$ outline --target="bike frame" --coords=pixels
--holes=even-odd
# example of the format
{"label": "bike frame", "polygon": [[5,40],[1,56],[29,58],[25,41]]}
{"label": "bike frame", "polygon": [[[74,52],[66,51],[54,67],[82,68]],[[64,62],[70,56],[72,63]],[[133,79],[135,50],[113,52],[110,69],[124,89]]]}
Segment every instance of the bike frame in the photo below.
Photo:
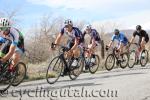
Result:
{"label": "bike frame", "polygon": [[135,51],[136,60],[140,60],[140,55],[141,53],[144,49],[140,51],[138,50],[142,47],[137,43],[131,43],[134,44],[138,47],[137,48]]}
{"label": "bike frame", "polygon": [[67,68],[68,71],[69,68],[68,63],[66,61],[64,55],[64,53],[63,53],[59,55],[59,57],[63,62],[65,66],[64,69]]}

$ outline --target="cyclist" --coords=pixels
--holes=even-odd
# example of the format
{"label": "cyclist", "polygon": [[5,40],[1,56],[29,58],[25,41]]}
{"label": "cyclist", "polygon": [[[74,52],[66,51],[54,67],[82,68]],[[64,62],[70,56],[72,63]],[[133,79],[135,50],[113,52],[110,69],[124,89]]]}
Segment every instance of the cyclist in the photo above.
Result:
{"label": "cyclist", "polygon": [[10,66],[9,67],[9,72],[13,73],[14,72],[14,68],[16,64],[17,64],[21,57],[24,52],[24,39],[19,30],[13,27],[12,26],[12,25],[9,19],[5,18],[0,18],[0,34],[1,38],[4,38],[2,39],[6,41],[2,41],[6,43],[3,43],[1,48],[0,51],[1,51],[0,56],[0,62],[4,63],[11,58],[12,58],[12,62]]}
{"label": "cyclist", "polygon": [[[101,39],[98,32],[97,33],[96,29],[92,28],[93,27],[89,24],[85,26],[83,33],[83,39],[85,43],[85,36],[86,34],[90,36],[90,42],[88,46],[89,51],[88,49],[89,53],[88,53],[84,56],[91,57],[92,57],[91,60],[92,63],[95,63],[95,54],[94,56],[96,48],[100,43],[101,41]],[[87,69],[87,67],[84,68]]]}
{"label": "cyclist", "polygon": [[[77,66],[78,61],[77,57],[78,58],[80,54],[80,49],[79,47],[82,42],[82,33],[78,28],[73,26],[73,22],[69,19],[67,19],[66,21],[65,19],[64,26],[61,30],[61,31],[58,35],[54,43],[55,44],[59,44],[63,35],[66,34],[69,38],[67,42],[67,47],[69,48],[69,52],[68,50],[67,55],[71,56],[69,55],[74,55],[74,59],[75,58],[72,64],[72,66]],[[55,49],[55,48],[56,47],[52,48]]]}
{"label": "cyclist", "polygon": [[130,41],[131,44],[134,40],[137,34],[138,37],[139,35],[139,39],[138,44],[139,44],[141,48],[139,48],[139,52],[140,51],[144,49],[146,44],[148,43],[149,39],[149,37],[146,31],[144,29],[143,31],[141,25],[137,25],[136,28],[136,29],[133,33],[133,35]]}
{"label": "cyclist", "polygon": [[[119,58],[120,56],[121,57],[122,52],[123,54],[123,49],[126,45],[127,47],[128,41],[128,40],[126,36],[122,33],[118,30],[120,29],[115,29],[114,31],[114,35],[112,37],[111,41],[107,47],[106,45],[106,50],[108,50],[112,45],[115,39],[116,40],[119,42],[118,45],[117,50],[115,50],[119,52]],[[119,59],[119,61],[120,61],[120,57]]]}

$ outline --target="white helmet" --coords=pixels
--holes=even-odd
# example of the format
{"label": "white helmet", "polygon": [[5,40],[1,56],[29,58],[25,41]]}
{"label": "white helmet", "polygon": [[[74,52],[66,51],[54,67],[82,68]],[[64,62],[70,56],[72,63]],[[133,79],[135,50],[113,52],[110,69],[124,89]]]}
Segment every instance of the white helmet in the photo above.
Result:
{"label": "white helmet", "polygon": [[73,26],[73,22],[69,19],[68,19],[67,20],[66,19],[64,23],[65,27],[66,25],[70,25]]}
{"label": "white helmet", "polygon": [[6,18],[0,18],[0,27],[10,27],[11,25],[10,20]]}
{"label": "white helmet", "polygon": [[87,30],[88,29],[92,29],[92,25],[88,24],[89,25],[86,25],[85,29]]}

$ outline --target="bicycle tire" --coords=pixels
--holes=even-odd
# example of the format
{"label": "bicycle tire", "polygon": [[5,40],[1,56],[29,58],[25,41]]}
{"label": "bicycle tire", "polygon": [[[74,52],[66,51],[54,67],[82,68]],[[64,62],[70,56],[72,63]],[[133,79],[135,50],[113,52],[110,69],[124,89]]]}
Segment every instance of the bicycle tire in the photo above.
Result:
{"label": "bicycle tire", "polygon": [[[53,59],[50,63],[47,70],[46,75],[46,79],[49,84],[54,84],[59,78],[61,74],[63,68],[63,64],[59,56],[57,56],[54,58]],[[57,63],[59,68],[60,68],[60,72],[59,70],[58,75],[56,78],[57,79],[54,79],[55,75],[54,77],[52,76],[51,75],[49,79],[49,69],[50,71],[54,70],[54,69],[56,66]],[[53,78],[53,79],[55,80],[52,81],[49,80]],[[58,63],[59,59],[61,61]],[[56,62],[53,61],[57,60],[56,61]],[[54,67],[53,64],[53,62],[54,63]],[[61,65],[60,66],[60,64],[61,64]],[[53,68],[52,67],[53,65]],[[51,70],[51,69],[52,69],[53,70]],[[50,72],[50,74],[51,74],[51,73]]]}
{"label": "bicycle tire", "polygon": [[2,73],[0,77],[0,93],[3,93],[9,89],[12,84],[12,83],[14,79],[14,76],[16,75],[11,76],[11,78],[9,77],[8,79],[2,80],[1,79],[4,77]]}
{"label": "bicycle tire", "polygon": [[[16,74],[12,83],[12,86],[17,86],[21,83],[22,83],[26,75],[27,70],[26,66],[23,62],[19,62],[16,66]],[[19,70],[20,71],[19,69],[21,69],[21,67],[23,68],[23,71],[21,72],[24,72],[20,74]],[[21,77],[20,79],[16,79],[19,78],[20,75]],[[18,65],[23,65],[21,66]]]}
{"label": "bicycle tire", "polygon": [[92,70],[93,66],[89,66],[89,71],[92,75],[93,74],[98,70],[100,62],[100,59],[98,55],[95,55],[95,57],[98,62],[97,62],[95,70]]}
{"label": "bicycle tire", "polygon": [[[115,64],[115,56],[113,54],[109,54],[106,59],[105,62],[105,68],[109,71],[111,71],[113,68]],[[111,67],[106,66],[108,65],[108,58],[109,60],[111,56],[113,58],[111,59],[113,62]]]}
{"label": "bicycle tire", "polygon": [[[145,63],[143,64],[142,57],[140,57],[140,65],[141,65],[141,67],[145,67],[148,62],[149,58],[148,58],[149,55],[147,50],[142,50],[142,52],[141,52],[141,56],[143,55],[143,53],[145,53],[146,54],[146,57],[145,60],[146,60]],[[146,52],[146,53],[145,53]]]}
{"label": "bicycle tire", "polygon": [[[72,69],[73,66],[71,66],[72,62],[73,62],[73,60],[70,62],[69,67],[69,77],[71,80],[75,80],[81,73],[83,69],[84,63],[83,59],[81,58],[79,58],[78,63],[76,67]],[[77,72],[78,73],[75,72],[76,70]],[[78,71],[78,69],[79,69],[79,70]]]}
{"label": "bicycle tire", "polygon": [[[123,60],[124,61],[121,61],[120,66],[122,69],[126,68],[128,65],[129,57],[128,59],[128,54],[126,53],[121,54],[123,55]],[[126,61],[125,65],[121,62],[123,62]],[[125,56],[127,58],[124,59]]]}
{"label": "bicycle tire", "polygon": [[[129,56],[128,66],[129,68],[133,68],[136,62],[136,53],[135,53],[135,50],[133,50],[129,52],[128,56]],[[131,57],[135,58],[132,60]],[[134,55],[132,55],[133,53]],[[132,63],[130,63],[131,61]],[[134,56],[134,57],[133,56]]]}

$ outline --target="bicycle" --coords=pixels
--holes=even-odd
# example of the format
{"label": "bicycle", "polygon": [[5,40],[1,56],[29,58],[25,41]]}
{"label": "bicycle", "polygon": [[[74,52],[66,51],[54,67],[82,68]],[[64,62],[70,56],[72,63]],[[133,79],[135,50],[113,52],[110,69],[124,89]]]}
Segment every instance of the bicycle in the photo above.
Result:
{"label": "bicycle", "polygon": [[148,56],[149,55],[148,50],[144,49],[145,50],[140,51],[141,48],[139,44],[137,43],[134,43],[130,44],[130,46],[131,48],[131,45],[135,45],[137,49],[136,50],[132,50],[130,54],[129,59],[130,59],[134,62],[133,63],[128,65],[130,67],[128,68],[133,68],[135,64],[138,64],[140,62],[141,67],[145,67],[148,62],[149,59]]}
{"label": "bicycle", "polygon": [[58,80],[60,76],[64,76],[66,72],[68,74],[71,80],[75,80],[81,73],[83,68],[82,57],[80,57],[78,58],[78,62],[77,66],[72,66],[72,64],[75,58],[74,57],[68,58],[65,57],[65,53],[69,50],[67,47],[61,45],[53,44],[52,42],[52,46],[51,48],[53,48],[53,46],[58,45],[56,46],[60,46],[59,53],[59,55],[53,58],[48,67],[46,75],[46,79],[49,84],[53,84]]}
{"label": "bicycle", "polygon": [[[105,61],[105,68],[109,71],[110,71],[114,68],[115,62],[116,59],[116,64],[122,68],[123,69],[127,67],[129,59],[128,57],[128,53],[126,52],[124,52],[124,53],[120,55],[119,54],[118,55],[119,51],[118,52],[116,47],[114,47],[112,51],[114,51],[108,55]],[[120,59],[121,58],[119,61],[119,55],[120,57],[121,55]],[[107,50],[108,52],[108,49],[106,49]],[[105,47],[107,48],[107,46]]]}
{"label": "bicycle", "polygon": [[[12,59],[8,60],[7,62],[2,64],[1,62],[0,65],[0,93],[2,93],[6,91],[11,85],[14,86],[18,86],[23,80],[26,74],[26,67],[24,63],[20,62],[15,66],[14,72],[9,72],[8,70],[10,65],[12,61]],[[23,69],[23,71],[21,70],[22,73],[20,73],[20,69]]]}
{"label": "bicycle", "polygon": [[[91,74],[93,74],[98,70],[100,62],[100,59],[98,55],[94,54],[92,54],[92,56],[88,57],[85,57],[85,53],[89,53],[89,48],[83,47],[83,55],[82,55],[84,60],[82,61],[84,61],[84,65],[85,69],[87,68]],[[94,56],[94,58],[92,57],[93,56]],[[92,61],[93,60],[95,61]]]}
{"label": "bicycle", "polygon": [[12,86],[15,86],[13,87],[17,86],[22,83],[25,77],[26,77],[27,69],[26,64],[22,62],[18,62],[18,64],[16,66],[16,73],[14,79],[13,83],[12,81]]}

